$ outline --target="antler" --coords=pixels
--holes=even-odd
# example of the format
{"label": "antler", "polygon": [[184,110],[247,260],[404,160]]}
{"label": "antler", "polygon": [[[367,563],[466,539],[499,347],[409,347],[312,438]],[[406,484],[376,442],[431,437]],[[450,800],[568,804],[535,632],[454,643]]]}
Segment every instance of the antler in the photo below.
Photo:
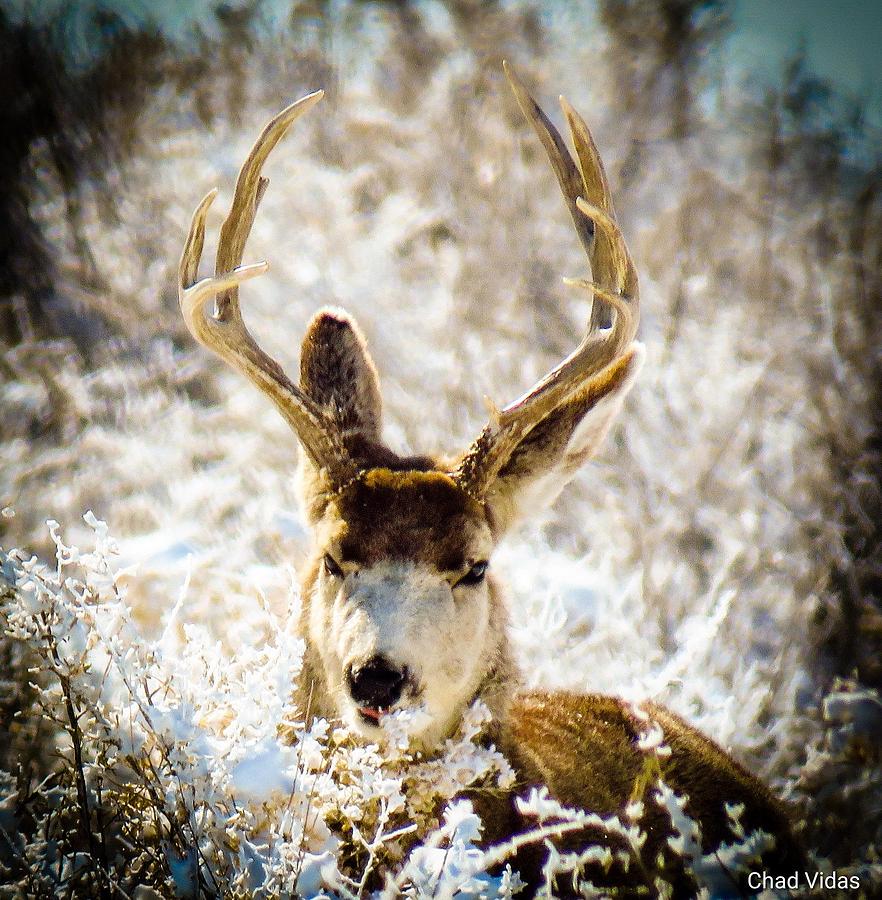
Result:
{"label": "antler", "polygon": [[[272,400],[296,433],[307,455],[317,468],[325,470],[332,485],[343,484],[357,472],[343,446],[338,423],[328,413],[288,379],[280,365],[259,347],[244,324],[239,306],[238,289],[240,284],[267,271],[267,262],[241,266],[245,245],[253,225],[258,206],[268,185],[268,179],[261,176],[261,167],[295,120],[322,99],[323,91],[319,90],[302,98],[282,111],[266,125],[240,170],[230,210],[221,228],[214,276],[196,281],[204,243],[206,216],[218,190],[210,191],[195,210],[179,267],[179,300],[184,319],[190,332],[198,341],[245,375]],[[213,316],[206,311],[205,305],[212,298],[217,298]]]}
{"label": "antler", "polygon": [[575,161],[559,133],[506,62],[505,71],[520,108],[542,142],[561,187],[579,237],[589,258],[593,279],[565,279],[566,283],[587,290],[602,303],[594,303],[587,332],[577,349],[514,403],[497,412],[463,457],[453,475],[467,493],[480,499],[526,434],[577,391],[600,390],[632,356],[629,346],[635,336],[639,319],[638,284],[636,270],[616,221],[606,175],[598,151],[584,121],[562,96],[559,100],[571,132],[575,153]]}

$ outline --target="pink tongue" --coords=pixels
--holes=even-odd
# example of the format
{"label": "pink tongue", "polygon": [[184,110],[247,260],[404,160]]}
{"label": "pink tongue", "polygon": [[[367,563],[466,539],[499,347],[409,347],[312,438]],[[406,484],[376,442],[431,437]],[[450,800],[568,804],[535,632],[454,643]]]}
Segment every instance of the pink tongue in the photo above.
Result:
{"label": "pink tongue", "polygon": [[359,712],[363,715],[374,720],[374,721],[379,722],[382,714],[378,709],[367,707],[359,707]]}

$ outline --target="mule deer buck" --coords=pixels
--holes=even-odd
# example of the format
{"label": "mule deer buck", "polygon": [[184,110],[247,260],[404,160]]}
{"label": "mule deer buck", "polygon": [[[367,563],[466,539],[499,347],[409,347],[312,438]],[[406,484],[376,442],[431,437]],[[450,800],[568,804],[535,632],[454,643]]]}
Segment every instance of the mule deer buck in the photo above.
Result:
{"label": "mule deer buck", "polygon": [[[266,271],[268,264],[241,265],[245,244],[267,184],[260,167],[294,121],[318,102],[323,92],[311,93],[277,115],[265,128],[239,173],[231,209],[221,229],[214,276],[196,280],[213,191],[196,208],[180,266],[180,304],[189,330],[197,340],[244,374],[273,401],[300,441],[302,502],[314,535],[314,552],[302,575],[301,632],[307,646],[299,701],[314,714],[341,720],[367,741],[381,738],[381,718],[393,709],[423,706],[428,723],[418,739],[429,752],[454,730],[468,705],[480,697],[494,714],[490,739],[507,754],[520,778],[511,796],[475,796],[491,842],[526,829],[512,800],[530,785],[543,785],[563,804],[611,815],[632,800],[646,800],[642,824],[658,866],[668,865],[670,821],[653,800],[653,783],[639,739],[649,716],[662,730],[671,754],[658,764],[668,785],[688,797],[687,812],[701,824],[705,852],[731,839],[723,804],[745,804],[743,826],[772,833],[778,844],[766,864],[793,872],[802,858],[783,811],[766,787],[710,740],[672,713],[650,702],[638,709],[612,696],[520,691],[507,635],[508,612],[490,563],[494,548],[517,520],[553,500],[570,477],[598,449],[636,377],[644,352],[635,339],[638,321],[638,278],[614,213],[607,178],[592,137],[580,116],[562,99],[575,150],[574,156],[514,73],[505,68],[517,101],[545,147],[590,264],[593,279],[572,281],[595,297],[591,322],[578,348],[515,402],[496,412],[470,447],[458,456],[399,456],[382,443],[381,398],[377,373],[357,325],[344,311],[328,309],[316,313],[303,340],[298,385],[258,346],[240,317],[239,284]],[[524,853],[514,862],[527,877],[537,878],[539,859]],[[625,883],[634,876],[614,869],[590,874],[608,884]]]}

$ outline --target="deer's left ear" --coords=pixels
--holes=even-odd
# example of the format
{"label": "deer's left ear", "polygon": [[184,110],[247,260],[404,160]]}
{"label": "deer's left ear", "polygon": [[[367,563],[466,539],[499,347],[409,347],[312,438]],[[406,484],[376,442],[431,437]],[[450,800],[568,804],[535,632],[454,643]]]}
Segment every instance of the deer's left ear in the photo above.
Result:
{"label": "deer's left ear", "polygon": [[634,342],[626,353],[601,377],[591,381],[581,392],[577,392],[532,428],[518,445],[487,491],[485,497],[497,530],[501,534],[522,518],[551,504],[581,465],[597,452],[631,388],[642,365],[645,353],[642,343]]}

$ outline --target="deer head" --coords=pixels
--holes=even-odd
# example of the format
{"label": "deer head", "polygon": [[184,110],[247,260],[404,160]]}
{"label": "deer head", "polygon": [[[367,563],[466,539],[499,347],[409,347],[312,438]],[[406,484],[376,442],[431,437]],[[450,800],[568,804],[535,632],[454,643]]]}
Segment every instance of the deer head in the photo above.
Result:
{"label": "deer head", "polygon": [[592,277],[568,281],[595,298],[587,331],[574,351],[517,400],[491,413],[490,420],[469,448],[457,456],[399,456],[382,443],[381,398],[377,373],[357,324],[341,309],[320,310],[306,329],[297,384],[259,347],[243,323],[237,294],[241,283],[268,270],[266,263],[241,266],[245,244],[268,181],[259,174],[269,154],[295,120],[319,101],[323,92],[312,93],[281,112],[265,127],[240,171],[230,212],[221,229],[214,276],[196,280],[213,190],[196,209],[180,265],[180,306],[189,329],[196,339],[244,374],[275,403],[301,443],[301,482],[304,508],[315,535],[314,555],[303,576],[302,634],[307,644],[304,678],[314,713],[341,716],[354,730],[375,739],[382,716],[394,708],[422,706],[427,713],[422,741],[430,747],[453,729],[467,704],[478,695],[502,716],[515,676],[509,659],[504,603],[489,568],[494,547],[517,519],[554,499],[579,466],[596,452],[633,382],[642,358],[642,347],[634,341],[638,320],[637,274],[616,220],[601,159],[585,123],[562,97],[561,105],[572,135],[574,154],[510,68],[505,70],[519,106],[543,143],[590,263]]}

